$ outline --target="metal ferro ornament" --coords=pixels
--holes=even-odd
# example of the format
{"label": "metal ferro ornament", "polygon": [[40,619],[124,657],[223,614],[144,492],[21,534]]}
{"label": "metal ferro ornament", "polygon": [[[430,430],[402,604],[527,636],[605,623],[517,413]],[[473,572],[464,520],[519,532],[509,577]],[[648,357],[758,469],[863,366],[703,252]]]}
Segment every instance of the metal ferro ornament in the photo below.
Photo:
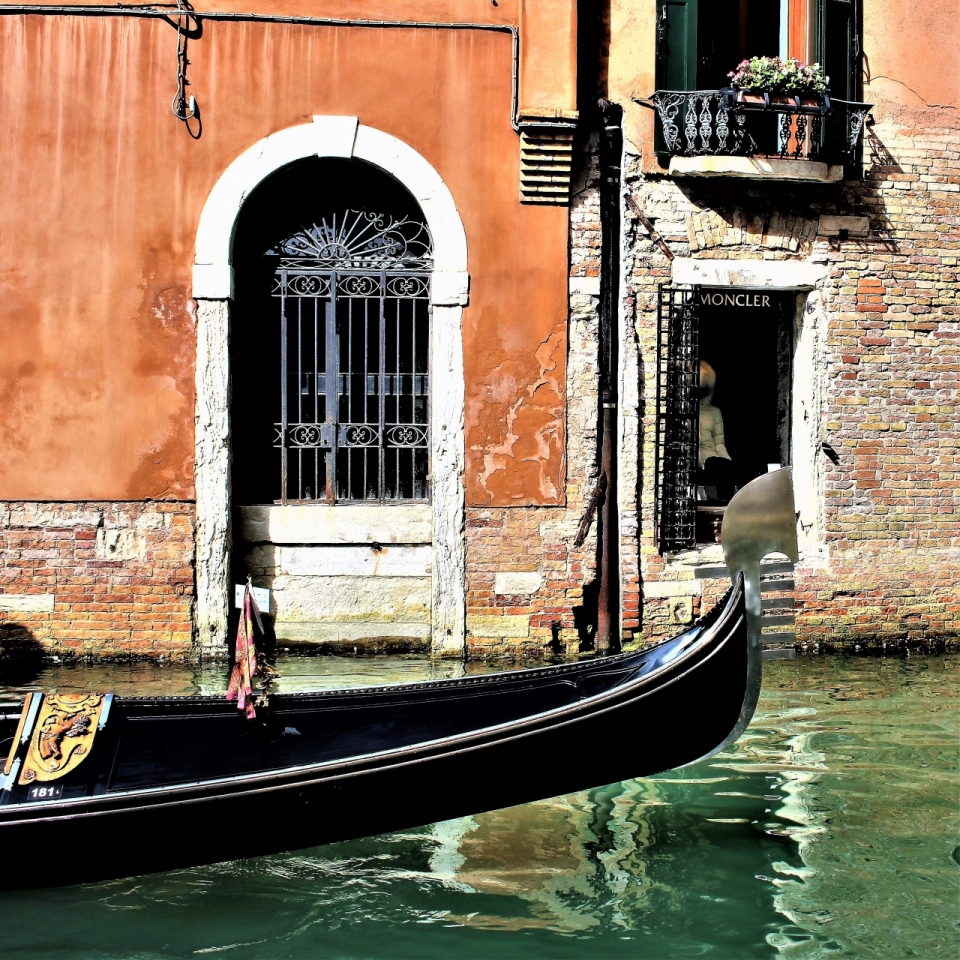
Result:
{"label": "metal ferro ornament", "polygon": [[724,514],[721,530],[721,537],[725,560],[731,578],[735,581],[738,574],[743,574],[748,635],[748,670],[746,691],[740,717],[734,729],[716,751],[720,751],[739,737],[752,719],[759,697],[762,675],[760,561],[771,553],[784,553],[794,564],[799,561],[792,469],[784,468],[764,475],[747,484],[732,499]]}
{"label": "metal ferro ornament", "polygon": [[19,780],[22,785],[59,779],[78,766],[90,752],[104,703],[102,694],[52,694],[45,697],[39,711]]}
{"label": "metal ferro ornament", "polygon": [[794,564],[799,561],[792,473],[791,468],[783,468],[761,476],[743,487],[730,502],[724,514],[721,530],[721,538],[726,565],[734,584],[739,574],[743,574],[748,638],[747,682],[741,711],[736,725],[722,743],[700,760],[706,759],[720,752],[739,738],[752,720],[759,698],[762,676],[760,561],[771,553],[784,553]]}

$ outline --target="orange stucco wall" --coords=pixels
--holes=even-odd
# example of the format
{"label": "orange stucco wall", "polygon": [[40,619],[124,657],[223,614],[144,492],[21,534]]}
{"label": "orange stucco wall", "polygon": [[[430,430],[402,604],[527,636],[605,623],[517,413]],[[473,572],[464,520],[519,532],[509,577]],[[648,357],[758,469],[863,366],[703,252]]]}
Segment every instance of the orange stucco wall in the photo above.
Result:
{"label": "orange stucco wall", "polygon": [[[450,187],[468,236],[471,302],[464,314],[469,502],[482,505],[558,502],[563,496],[567,209],[524,205],[518,199],[518,136],[510,127],[511,42],[508,34],[465,31],[347,28],[205,22],[201,39],[190,41],[189,79],[202,113],[203,135],[194,141],[169,112],[176,81],[175,33],[157,20],[3,16],[0,119],[0,437],[0,499],[109,500],[192,497],[194,327],[189,281],[196,227],[204,201],[222,170],[248,146],[272,132],[307,121],[314,114],[347,114],[405,140],[432,163]],[[390,16],[469,19],[482,4],[446,2],[430,8],[396,3]],[[323,16],[377,16],[382,3],[284,3],[299,13]],[[275,12],[278,5],[246,4]]]}
{"label": "orange stucco wall", "polygon": [[864,76],[864,96],[867,101],[880,102],[883,119],[899,120],[910,125],[918,119],[917,112],[947,109],[948,113],[931,125],[956,125],[956,111],[960,106],[960,65],[956,53],[960,0],[950,0],[942,4],[919,4],[905,0],[864,0],[863,18]]}

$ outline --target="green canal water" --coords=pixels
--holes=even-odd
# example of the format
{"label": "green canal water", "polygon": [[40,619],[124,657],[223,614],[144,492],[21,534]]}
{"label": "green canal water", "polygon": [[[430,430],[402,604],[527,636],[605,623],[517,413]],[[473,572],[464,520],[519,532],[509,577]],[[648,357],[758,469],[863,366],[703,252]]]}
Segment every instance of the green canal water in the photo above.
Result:
{"label": "green canal water", "polygon": [[[759,712],[741,741],[714,759],[681,771],[348,843],[140,878],[40,891],[0,894],[0,956],[7,958],[257,958],[651,958],[960,957],[960,702],[960,656],[889,659],[806,658],[767,662]],[[52,666],[35,679],[7,677],[5,689],[109,688],[122,693],[217,692],[224,677],[182,668]],[[416,658],[325,658],[280,661],[286,690],[456,674],[464,667]],[[81,880],[85,867],[65,848],[49,869],[66,880]],[[611,731],[627,751],[647,738],[669,736],[669,729]],[[0,850],[5,870],[14,872],[30,851]],[[457,783],[423,784],[423,789],[456,791]],[[117,836],[116,843],[136,843],[136,837]]]}

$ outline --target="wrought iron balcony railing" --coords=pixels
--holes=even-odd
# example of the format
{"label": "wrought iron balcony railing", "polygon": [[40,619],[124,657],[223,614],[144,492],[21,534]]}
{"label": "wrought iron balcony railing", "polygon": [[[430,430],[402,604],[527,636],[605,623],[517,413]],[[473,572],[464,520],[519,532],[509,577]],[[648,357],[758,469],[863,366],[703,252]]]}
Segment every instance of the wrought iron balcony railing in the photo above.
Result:
{"label": "wrought iron balcony railing", "polygon": [[657,91],[649,100],[657,111],[666,152],[671,155],[687,157],[721,155],[811,160],[836,164],[852,159],[872,104],[838,100],[827,95],[808,97],[764,94],[725,88],[718,90],[681,91]]}

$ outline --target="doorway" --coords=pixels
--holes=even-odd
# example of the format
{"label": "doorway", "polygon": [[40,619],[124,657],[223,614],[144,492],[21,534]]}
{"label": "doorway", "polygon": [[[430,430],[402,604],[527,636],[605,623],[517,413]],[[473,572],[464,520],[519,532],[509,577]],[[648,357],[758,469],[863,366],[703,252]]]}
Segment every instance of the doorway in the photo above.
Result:
{"label": "doorway", "polygon": [[371,164],[355,159],[308,157],[282,168],[261,183],[241,208],[234,245],[236,285],[230,332],[235,584],[252,575],[255,585],[271,589],[270,610],[279,642],[312,646],[403,650],[429,647],[432,621],[433,545],[431,491],[431,314],[432,236],[420,206],[400,181]]}

